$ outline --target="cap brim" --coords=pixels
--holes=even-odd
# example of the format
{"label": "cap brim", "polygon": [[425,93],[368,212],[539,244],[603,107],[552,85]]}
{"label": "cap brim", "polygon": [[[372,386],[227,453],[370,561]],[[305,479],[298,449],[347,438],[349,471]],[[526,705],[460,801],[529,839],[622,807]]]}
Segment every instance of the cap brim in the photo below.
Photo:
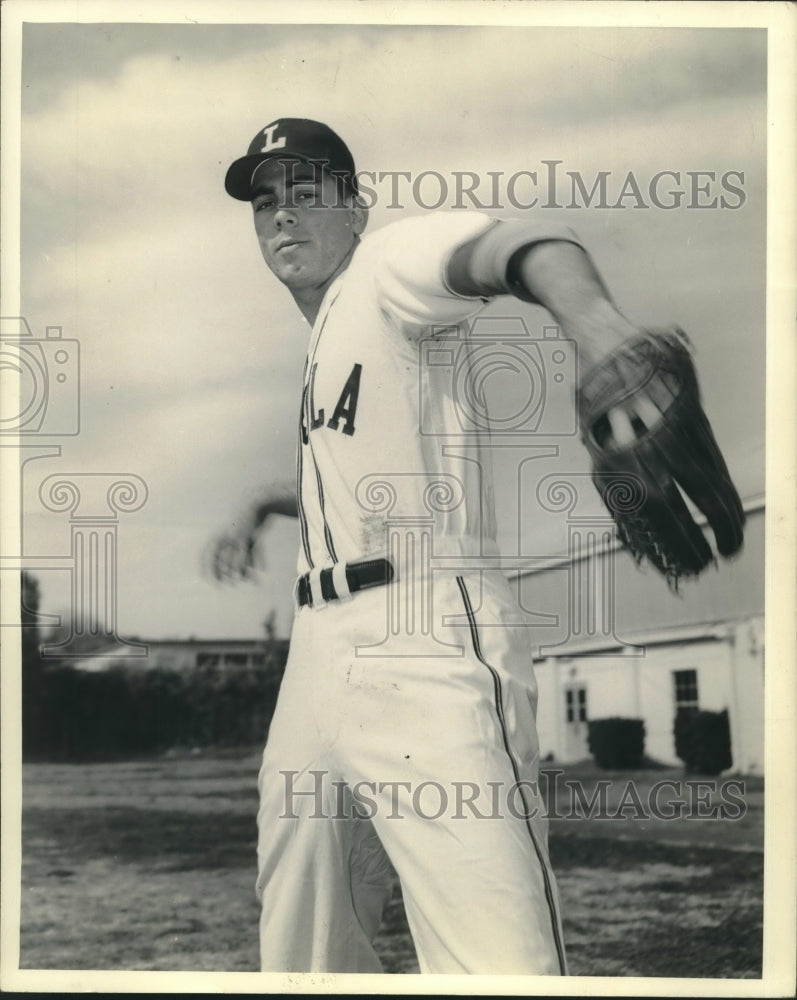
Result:
{"label": "cap brim", "polygon": [[[235,199],[248,202],[252,200],[252,179],[255,171],[261,164],[270,160],[275,160],[283,159],[296,162],[317,162],[299,154],[291,153],[287,157],[283,154],[264,155],[260,154],[249,154],[233,162],[227,172],[225,179],[225,188],[228,194]],[[350,189],[355,193],[358,189],[355,174],[346,172],[345,181]]]}
{"label": "cap brim", "polygon": [[225,189],[230,196],[241,201],[251,201],[251,180],[255,170],[260,164],[276,157],[271,157],[260,154],[251,154],[234,161],[228,169],[225,179]]}

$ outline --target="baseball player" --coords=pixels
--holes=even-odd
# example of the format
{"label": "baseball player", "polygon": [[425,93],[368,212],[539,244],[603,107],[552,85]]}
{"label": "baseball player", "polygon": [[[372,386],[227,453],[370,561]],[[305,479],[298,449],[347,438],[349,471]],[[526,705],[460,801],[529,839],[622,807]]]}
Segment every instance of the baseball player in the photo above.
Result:
{"label": "baseball player", "polygon": [[[260,940],[263,971],[374,972],[382,969],[372,943],[397,872],[422,973],[567,974],[556,880],[549,864],[544,808],[536,787],[539,752],[535,721],[537,694],[528,634],[507,581],[498,568],[488,450],[445,447],[448,431],[460,431],[450,365],[428,364],[430,347],[445,351],[492,298],[507,295],[544,306],[580,351],[585,438],[596,460],[633,453],[671,423],[669,414],[683,389],[677,377],[659,380],[647,346],[681,359],[682,341],[673,334],[647,335],[619,314],[578,237],[566,227],[531,220],[499,221],[477,212],[435,213],[403,219],[370,234],[351,153],[337,134],[314,120],[283,118],[268,123],[226,173],[226,191],[252,207],[259,248],[268,267],[291,294],[311,329],[303,383],[297,395],[297,493],[263,498],[214,549],[214,573],[220,580],[246,576],[253,566],[256,534],[273,513],[298,516],[301,539],[290,652],[259,775],[258,893],[262,902]],[[670,571],[699,572],[682,549],[695,538],[664,559]],[[645,538],[651,511],[644,504],[630,512]],[[397,536],[388,529],[398,523],[417,526]],[[438,433],[419,433],[421,415]],[[741,542],[726,532],[725,549]],[[659,474],[661,489],[678,489]],[[647,363],[648,379],[635,375]]]}

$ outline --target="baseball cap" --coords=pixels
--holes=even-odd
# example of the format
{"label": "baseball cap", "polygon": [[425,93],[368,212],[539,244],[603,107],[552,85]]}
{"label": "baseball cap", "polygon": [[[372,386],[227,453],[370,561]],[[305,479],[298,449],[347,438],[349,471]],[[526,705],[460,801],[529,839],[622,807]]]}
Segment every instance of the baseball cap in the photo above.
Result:
{"label": "baseball cap", "polygon": [[265,161],[276,158],[289,160],[296,159],[320,163],[327,170],[345,178],[352,190],[356,193],[357,186],[353,156],[343,141],[328,125],[308,119],[282,118],[272,122],[259,131],[250,144],[246,155],[233,162],[226,173],[225,190],[234,198],[244,201],[250,201],[252,180],[255,170]]}

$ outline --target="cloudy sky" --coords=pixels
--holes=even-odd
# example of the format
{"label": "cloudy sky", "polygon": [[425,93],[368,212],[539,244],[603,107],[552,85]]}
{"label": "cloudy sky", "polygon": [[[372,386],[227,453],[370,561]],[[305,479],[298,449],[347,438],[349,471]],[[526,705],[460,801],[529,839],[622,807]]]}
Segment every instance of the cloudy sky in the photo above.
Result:
{"label": "cloudy sky", "polygon": [[[582,236],[624,313],[639,323],[681,322],[695,343],[707,411],[743,497],[757,497],[764,489],[764,380],[766,37],[761,30],[601,28],[138,24],[25,24],[22,51],[22,311],[37,336],[56,324],[81,348],[81,432],[62,441],[62,456],[30,463],[25,479],[27,554],[59,556],[69,550],[68,516],[45,511],[37,497],[40,482],[53,472],[134,473],[146,481],[150,497],[139,512],[119,515],[119,628],[124,634],[146,636],[255,636],[271,608],[287,633],[296,538],[294,521],[275,520],[263,540],[269,567],[253,585],[221,589],[200,574],[201,550],[259,487],[293,479],[298,386],[309,331],[286,291],[274,282],[259,256],[248,207],[225,196],[225,169],[263,125],[280,115],[324,119],[346,138],[362,171],[436,171],[450,188],[443,209],[452,209],[455,171],[512,174],[537,171],[539,188],[517,183],[516,201],[542,193],[556,208],[513,208],[503,187],[495,215],[514,218],[531,211],[570,225]],[[375,228],[425,208],[403,187],[402,210],[391,206],[390,184],[381,184],[368,226]],[[516,545],[512,474],[498,466],[501,537]],[[605,171],[608,207],[572,202],[569,173],[591,185]],[[53,569],[41,575],[45,610],[67,608],[68,577]],[[562,551],[557,534],[526,523],[521,548],[536,555]],[[537,334],[547,317],[540,309],[511,306]],[[541,186],[550,160],[558,160],[556,193]],[[442,189],[432,177],[419,198],[428,205]],[[659,172],[674,171],[660,182],[656,205],[650,187]],[[494,315],[508,315],[505,299],[490,306]],[[584,457],[566,442],[574,469]]]}

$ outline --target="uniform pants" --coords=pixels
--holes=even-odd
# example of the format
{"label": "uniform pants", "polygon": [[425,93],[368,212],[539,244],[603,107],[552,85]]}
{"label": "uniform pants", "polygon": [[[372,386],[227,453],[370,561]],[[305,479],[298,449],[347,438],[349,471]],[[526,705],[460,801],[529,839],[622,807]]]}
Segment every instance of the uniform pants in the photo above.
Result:
{"label": "uniform pants", "polygon": [[349,600],[297,612],[289,656],[259,775],[258,848],[261,964],[264,971],[317,972],[379,972],[382,967],[372,945],[396,871],[400,882],[421,973],[566,974],[555,880],[548,861],[544,807],[536,787],[539,754],[535,720],[537,694],[527,630],[516,625],[519,611],[506,581],[497,573],[435,576],[429,628],[405,618],[404,635],[390,637],[388,609],[396,584],[361,592]]}

